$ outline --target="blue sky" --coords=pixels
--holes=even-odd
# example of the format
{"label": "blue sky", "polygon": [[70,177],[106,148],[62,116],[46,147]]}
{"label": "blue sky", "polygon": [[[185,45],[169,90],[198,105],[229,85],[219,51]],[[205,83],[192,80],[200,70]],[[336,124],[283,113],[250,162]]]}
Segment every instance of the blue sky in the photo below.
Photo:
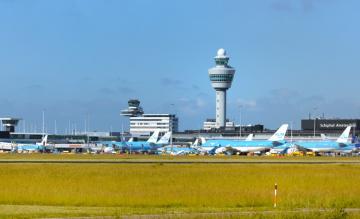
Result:
{"label": "blue sky", "polygon": [[358,84],[360,80],[359,44],[360,32],[358,27],[360,0],[288,0],[224,1],[201,0],[195,1],[106,0],[102,1],[82,0],[31,0],[0,0],[0,74],[1,78],[0,115],[25,118],[26,129],[40,129],[43,109],[45,110],[46,126],[49,132],[53,131],[56,119],[58,132],[65,132],[69,122],[80,130],[84,130],[84,120],[88,115],[90,122],[90,129],[99,131],[120,130],[122,125],[128,127],[128,120],[119,115],[120,110],[125,108],[129,98],[138,98],[147,113],[177,113],[180,118],[180,129],[198,129],[206,118],[213,118],[215,113],[215,93],[209,82],[207,70],[214,65],[213,59],[218,48],[224,47],[231,58],[229,63],[237,70],[232,87],[228,92],[228,119],[239,121],[239,108],[240,104],[243,124],[260,123],[270,128],[276,128],[282,123],[292,121],[295,127],[300,127],[300,119],[308,117],[309,112],[319,115],[323,113],[328,117],[360,118],[360,101],[358,97]]}

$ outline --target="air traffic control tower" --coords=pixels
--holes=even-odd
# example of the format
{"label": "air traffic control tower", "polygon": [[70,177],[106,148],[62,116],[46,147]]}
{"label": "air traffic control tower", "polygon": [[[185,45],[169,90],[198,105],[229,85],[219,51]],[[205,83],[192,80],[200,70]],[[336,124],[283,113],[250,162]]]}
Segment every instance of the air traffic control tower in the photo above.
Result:
{"label": "air traffic control tower", "polygon": [[212,86],[216,91],[216,128],[225,128],[226,122],[226,92],[231,86],[233,78],[235,73],[235,69],[228,65],[229,58],[226,54],[226,51],[222,48],[217,51],[217,56],[215,56],[215,60],[216,66],[208,70],[209,75]]}
{"label": "air traffic control tower", "polygon": [[19,118],[5,117],[7,118],[0,118],[0,120],[2,124],[3,128],[4,126],[4,131],[11,132],[15,132],[15,127],[16,127],[18,123],[21,119]]}

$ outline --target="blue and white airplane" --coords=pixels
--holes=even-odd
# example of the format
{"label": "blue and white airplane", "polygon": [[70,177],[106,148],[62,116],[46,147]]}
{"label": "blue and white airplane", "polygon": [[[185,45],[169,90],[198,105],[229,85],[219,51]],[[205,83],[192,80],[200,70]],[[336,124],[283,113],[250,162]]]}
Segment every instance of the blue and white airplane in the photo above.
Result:
{"label": "blue and white airplane", "polygon": [[137,141],[127,142],[127,150],[131,152],[138,152],[142,153],[146,152],[150,153],[151,152],[155,152],[158,148],[163,147],[163,146],[168,144],[170,139],[172,136],[172,132],[167,132],[158,140],[157,140],[159,133],[159,132],[157,129],[150,138],[146,141]]}
{"label": "blue and white airplane", "polygon": [[292,144],[300,148],[302,148],[313,151],[314,152],[334,152],[344,150],[342,149],[349,150],[355,147],[351,146],[351,142],[349,140],[349,136],[351,128],[351,126],[348,126],[336,141],[327,140],[319,141],[301,141],[293,142]]}
{"label": "blue and white airplane", "polygon": [[350,154],[356,152],[360,151],[359,150],[359,147],[354,144],[353,144],[343,147],[338,148],[340,149],[335,149],[335,152],[346,154]]}
{"label": "blue and white airplane", "polygon": [[286,143],[285,143],[279,146],[271,148],[269,152],[269,154],[289,154],[293,152],[298,151],[298,148],[293,145],[292,143],[288,142]]}
{"label": "blue and white airplane", "polygon": [[[121,141],[101,141],[96,143],[95,146],[90,147],[90,149],[91,151],[99,153],[99,152],[110,153],[116,153],[117,149],[121,151],[127,148],[127,142],[122,139],[124,138],[121,138]],[[132,138],[128,141],[128,142],[132,141]]]}
{"label": "blue and white airplane", "polygon": [[[212,155],[226,152],[226,147],[225,147],[221,144],[224,143],[231,141],[239,141],[239,140],[219,139],[218,140],[214,139],[207,140],[203,137],[201,137],[197,139],[196,140],[191,147],[191,148],[195,149],[200,152],[198,153],[205,154],[210,154]],[[253,134],[249,134],[245,140],[246,141],[252,141],[253,139]]]}
{"label": "blue and white airplane", "polygon": [[202,143],[201,147],[206,150],[210,150],[216,147],[220,147],[215,151],[218,152],[242,153],[255,152],[262,151],[274,147],[279,146],[285,143],[284,138],[289,124],[284,124],[275,132],[276,133],[267,140],[227,140],[223,139],[213,140],[209,140],[204,143]]}
{"label": "blue and white airplane", "polygon": [[[133,138],[131,138],[127,141],[122,137],[121,136],[121,141],[105,141],[97,142],[96,147],[92,147],[91,149],[92,151],[108,153],[116,153],[116,151],[123,151],[127,150],[128,146],[128,143],[133,142]],[[152,137],[151,135],[150,139]]]}
{"label": "blue and white airplane", "polygon": [[[144,152],[148,150],[150,145],[156,145],[159,134],[159,130],[156,130],[150,137],[147,141],[140,141],[134,142],[132,137],[127,142],[123,141],[124,140],[118,142],[116,141],[109,141],[97,142],[102,146],[95,147],[91,149],[94,151],[102,151],[105,153],[115,153],[116,150],[125,151],[127,150],[133,152]],[[158,141],[162,142],[166,139],[162,138]],[[165,134],[163,137],[165,136],[165,138],[166,138]]]}
{"label": "blue and white airplane", "polygon": [[215,150],[219,147],[214,147],[212,150],[206,151],[201,148],[201,146],[199,146],[199,138],[197,138],[193,144],[189,147],[187,147],[172,145],[165,146],[157,149],[158,150],[158,154],[167,154],[176,156],[179,155],[198,154],[202,153],[211,154],[211,155],[215,154]]}
{"label": "blue and white airplane", "polygon": [[32,144],[18,144],[15,149],[18,153],[29,152],[33,152],[44,151],[47,144],[48,135],[45,135],[40,143]]}

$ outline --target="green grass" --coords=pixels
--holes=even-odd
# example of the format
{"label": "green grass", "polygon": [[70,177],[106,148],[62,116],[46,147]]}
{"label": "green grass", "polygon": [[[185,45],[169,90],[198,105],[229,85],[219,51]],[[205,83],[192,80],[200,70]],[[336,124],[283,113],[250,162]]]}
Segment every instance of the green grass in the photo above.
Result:
{"label": "green grass", "polygon": [[[24,218],[74,216],[152,214],[180,213],[193,212],[223,212],[256,211],[241,217],[260,218],[291,218],[295,215],[299,215],[303,218],[335,216],[343,213],[350,217],[360,216],[359,212],[342,212],[341,209],[350,208],[360,208],[360,187],[356,185],[360,182],[360,164],[318,164],[314,165],[294,164],[184,164],[180,165],[160,163],[158,164],[0,164],[0,218]],[[273,191],[275,181],[279,187],[277,212],[263,215],[262,211],[272,210]],[[39,159],[46,155],[16,155],[18,160],[30,158]],[[192,218],[215,218],[220,215],[195,215],[185,215]],[[308,212],[294,213],[286,211],[296,209],[315,209]],[[119,159],[118,155],[100,155],[101,159]],[[234,157],[232,158],[205,158],[208,159],[257,159],[259,158]],[[179,159],[171,157],[150,157],[156,159]],[[237,218],[236,214],[232,216],[224,214],[226,218]],[[82,155],[66,155],[66,157],[81,157]],[[57,159],[63,155],[56,155],[49,158]],[[125,159],[146,158],[130,156]],[[325,211],[318,211],[318,209],[329,209]],[[91,155],[84,155],[88,160]],[[201,159],[197,157],[191,159]],[[321,158],[327,160],[331,158]]]}

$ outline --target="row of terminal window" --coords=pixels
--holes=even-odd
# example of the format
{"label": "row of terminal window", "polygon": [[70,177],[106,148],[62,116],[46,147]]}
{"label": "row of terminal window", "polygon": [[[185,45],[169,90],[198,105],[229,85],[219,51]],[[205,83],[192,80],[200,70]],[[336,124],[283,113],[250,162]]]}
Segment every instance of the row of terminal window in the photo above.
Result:
{"label": "row of terminal window", "polygon": [[[129,123],[132,125],[154,125],[154,123]],[[156,123],[156,125],[167,125],[170,123]]]}
{"label": "row of terminal window", "polygon": [[226,81],[231,81],[233,79],[233,75],[231,74],[213,74],[211,75],[210,76],[210,80],[213,81],[221,81],[219,82]]}

